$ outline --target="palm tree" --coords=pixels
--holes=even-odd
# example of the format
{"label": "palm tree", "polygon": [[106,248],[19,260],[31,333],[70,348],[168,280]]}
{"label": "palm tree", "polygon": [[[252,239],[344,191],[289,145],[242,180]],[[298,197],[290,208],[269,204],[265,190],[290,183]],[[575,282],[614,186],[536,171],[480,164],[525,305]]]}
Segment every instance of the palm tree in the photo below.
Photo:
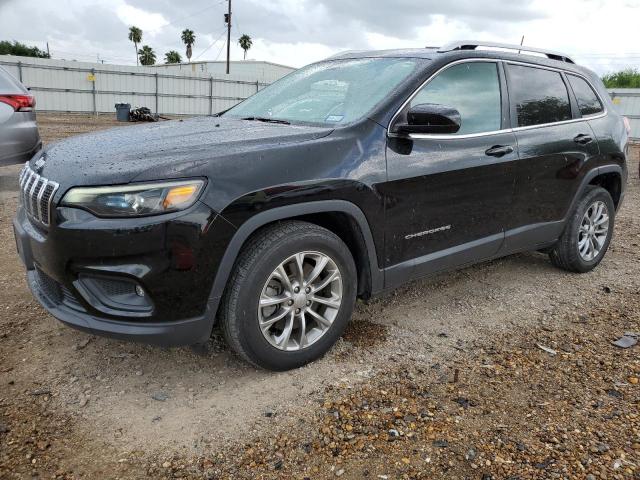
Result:
{"label": "palm tree", "polygon": [[131,26],[129,29],[128,39],[134,43],[134,45],[136,53],[136,61],[137,65],[139,65],[138,60],[138,49],[137,45],[142,42],[142,30],[139,28],[135,26]]}
{"label": "palm tree", "polygon": [[168,64],[181,63],[182,59],[180,55],[177,51],[172,50],[166,53],[165,54],[165,63]]}
{"label": "palm tree", "polygon": [[156,55],[152,48],[146,45],[144,45],[138,52],[140,64],[144,66],[154,65],[156,61]]}
{"label": "palm tree", "polygon": [[247,52],[252,46],[252,41],[251,37],[246,34],[244,34],[239,38],[238,42],[241,47],[244,51],[244,58],[246,61],[246,56]]}
{"label": "palm tree", "polygon": [[183,42],[186,46],[186,55],[190,63],[190,61],[192,54],[192,46],[195,42],[196,37],[193,31],[189,29],[182,30],[181,38]]}

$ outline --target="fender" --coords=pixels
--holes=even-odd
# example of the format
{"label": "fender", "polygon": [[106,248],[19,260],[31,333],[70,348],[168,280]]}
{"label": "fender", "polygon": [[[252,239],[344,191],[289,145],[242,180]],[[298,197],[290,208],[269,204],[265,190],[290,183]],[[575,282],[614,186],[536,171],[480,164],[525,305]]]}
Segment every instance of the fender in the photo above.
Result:
{"label": "fender", "polygon": [[219,304],[233,267],[242,247],[251,234],[261,227],[272,222],[309,214],[329,212],[340,212],[348,215],[356,221],[364,238],[370,267],[372,292],[378,292],[382,290],[384,282],[384,273],[379,267],[376,254],[376,250],[371,231],[364,213],[353,203],[342,200],[325,200],[289,205],[275,208],[256,214],[241,225],[232,238],[224,254],[217,272],[207,306],[208,313],[212,318],[217,312]]}
{"label": "fender", "polygon": [[620,177],[622,185],[621,188],[621,198],[618,205],[622,204],[622,197],[624,193],[624,174],[621,166],[613,164],[597,167],[587,172],[582,180],[580,185],[563,220],[562,219],[563,225],[567,222],[577,203],[579,201],[587,186],[593,179],[600,175],[608,173],[617,173]]}

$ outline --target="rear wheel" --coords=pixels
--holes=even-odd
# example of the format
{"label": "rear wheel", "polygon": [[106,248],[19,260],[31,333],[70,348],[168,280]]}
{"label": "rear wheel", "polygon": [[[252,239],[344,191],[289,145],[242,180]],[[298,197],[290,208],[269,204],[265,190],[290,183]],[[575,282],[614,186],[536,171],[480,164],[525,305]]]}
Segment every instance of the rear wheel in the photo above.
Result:
{"label": "rear wheel", "polygon": [[243,249],[238,259],[222,304],[221,321],[224,334],[228,343],[240,356],[257,366],[273,370],[285,370],[299,367],[318,358],[328,351],[343,332],[352,313],[356,295],[356,267],[347,246],[333,233],[316,225],[298,221],[290,221],[269,226],[254,235]]}
{"label": "rear wheel", "polygon": [[612,237],[614,224],[615,208],[613,201],[607,190],[596,186],[589,186],[584,195],[576,207],[569,221],[563,234],[550,253],[550,257],[553,264],[565,270],[582,273],[590,271],[601,262],[609,246]]}

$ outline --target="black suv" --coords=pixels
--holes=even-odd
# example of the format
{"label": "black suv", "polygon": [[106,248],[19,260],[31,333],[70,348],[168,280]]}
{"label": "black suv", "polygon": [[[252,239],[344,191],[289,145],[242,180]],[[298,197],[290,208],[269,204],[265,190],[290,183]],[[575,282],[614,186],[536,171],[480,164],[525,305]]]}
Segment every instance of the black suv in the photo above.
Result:
{"label": "black suv", "polygon": [[19,252],[26,266],[29,286],[48,312],[67,324],[89,332],[167,345],[190,344],[206,341],[217,323],[233,349],[253,364],[276,370],[298,367],[323,355],[345,330],[357,297],[367,298],[423,276],[527,250],[547,251],[554,265],[573,272],[588,272],[601,261],[611,240],[615,214],[622,200],[626,181],[627,129],[598,77],[562,54],[502,45],[464,42],[437,49],[346,53],[296,71],[222,114],[82,135],[50,146],[26,165],[20,176],[22,199],[14,223]]}

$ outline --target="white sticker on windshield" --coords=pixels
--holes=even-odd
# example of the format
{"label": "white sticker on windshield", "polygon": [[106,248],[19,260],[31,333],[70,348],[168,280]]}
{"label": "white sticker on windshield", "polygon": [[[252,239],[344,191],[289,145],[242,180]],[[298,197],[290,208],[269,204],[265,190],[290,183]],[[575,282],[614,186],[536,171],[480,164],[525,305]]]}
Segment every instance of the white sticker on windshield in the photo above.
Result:
{"label": "white sticker on windshield", "polygon": [[326,117],[325,121],[331,123],[337,123],[341,121],[344,117],[344,115],[330,115]]}

